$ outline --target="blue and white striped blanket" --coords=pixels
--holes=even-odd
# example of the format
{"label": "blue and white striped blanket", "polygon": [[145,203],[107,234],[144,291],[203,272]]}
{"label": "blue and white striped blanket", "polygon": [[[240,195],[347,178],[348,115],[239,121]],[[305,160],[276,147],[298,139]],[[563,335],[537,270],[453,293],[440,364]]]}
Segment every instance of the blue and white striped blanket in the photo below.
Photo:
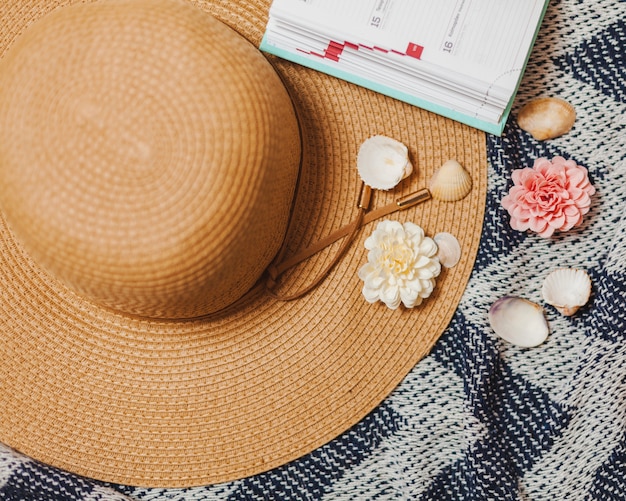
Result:
{"label": "blue and white striped blanket", "polygon": [[[0,445],[0,500],[153,500],[484,500],[557,501],[626,499],[626,0],[553,0],[549,7],[503,137],[487,136],[489,162],[487,206],[478,258],[464,295],[452,322],[429,356],[419,363],[394,392],[364,420],[332,442],[297,461],[267,473],[226,484],[190,489],[150,489],[104,484],[77,477],[36,462]],[[511,170],[531,165],[538,156],[571,158],[587,168],[597,193],[581,227],[548,239],[512,230],[500,201],[511,185]],[[541,287],[544,275],[559,266],[585,268],[592,277],[593,291],[590,303],[572,317],[564,317],[547,304],[545,311],[551,330],[548,340],[538,348],[516,348],[498,339],[489,327],[487,313],[490,305],[502,295],[515,294],[542,304]],[[561,96],[575,106],[579,118],[570,134],[540,143],[518,128],[514,112],[534,96]]]}

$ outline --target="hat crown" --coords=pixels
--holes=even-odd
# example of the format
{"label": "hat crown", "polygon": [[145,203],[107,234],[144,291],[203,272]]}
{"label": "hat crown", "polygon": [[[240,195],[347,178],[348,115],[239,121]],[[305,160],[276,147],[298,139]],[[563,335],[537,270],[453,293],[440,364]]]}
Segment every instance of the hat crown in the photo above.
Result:
{"label": "hat crown", "polygon": [[269,63],[249,42],[220,22],[186,2],[112,0],[61,8],[30,27],[0,62],[0,134],[5,140],[0,146],[0,185],[2,210],[29,255],[63,283],[94,302],[130,314],[162,318],[189,318],[219,311],[245,294],[256,282],[283,243],[298,172],[300,145],[297,121],[288,94]]}

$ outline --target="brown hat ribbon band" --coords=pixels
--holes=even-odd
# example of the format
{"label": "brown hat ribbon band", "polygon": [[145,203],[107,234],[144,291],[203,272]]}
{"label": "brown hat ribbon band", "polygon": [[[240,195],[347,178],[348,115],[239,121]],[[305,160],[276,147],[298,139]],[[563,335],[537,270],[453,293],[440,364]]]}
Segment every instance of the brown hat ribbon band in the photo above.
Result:
{"label": "brown hat ribbon band", "polygon": [[[268,277],[265,283],[266,291],[274,298],[283,301],[289,301],[297,299],[305,295],[319,285],[325,277],[340,260],[353,241],[359,229],[370,222],[398,211],[404,210],[431,199],[429,190],[424,188],[399,199],[382,207],[369,211],[371,199],[371,188],[362,182],[358,203],[359,213],[353,221],[287,259],[272,265],[267,269]],[[280,295],[274,291],[278,279],[282,273],[324,249],[342,238],[346,238],[331,261],[311,284],[306,286],[296,293],[288,295]],[[278,259],[282,258],[285,248],[279,253]]]}

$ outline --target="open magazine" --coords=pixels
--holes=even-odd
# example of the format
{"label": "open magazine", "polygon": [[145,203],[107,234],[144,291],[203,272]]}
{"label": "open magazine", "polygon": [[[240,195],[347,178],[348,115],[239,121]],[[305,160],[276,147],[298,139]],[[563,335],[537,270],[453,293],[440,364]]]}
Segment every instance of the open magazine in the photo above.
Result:
{"label": "open magazine", "polygon": [[501,134],[549,0],[273,0],[266,31],[261,44],[262,50],[401,100],[494,134]]}

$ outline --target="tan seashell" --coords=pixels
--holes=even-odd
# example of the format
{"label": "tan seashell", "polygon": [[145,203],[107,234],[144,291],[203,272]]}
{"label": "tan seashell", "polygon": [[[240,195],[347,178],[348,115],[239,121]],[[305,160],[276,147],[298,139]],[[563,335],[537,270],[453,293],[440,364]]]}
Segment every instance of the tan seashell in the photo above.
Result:
{"label": "tan seashell", "polygon": [[442,201],[451,202],[460,200],[470,193],[472,186],[472,180],[469,173],[460,163],[455,160],[448,160],[434,173],[430,180],[429,187],[430,192],[433,198]]}
{"label": "tan seashell", "polygon": [[573,315],[582,306],[587,303],[591,294],[591,279],[586,271],[574,268],[559,268],[548,274],[544,280],[542,288],[542,296],[547,303],[553,306],[564,315],[569,316]]}
{"label": "tan seashell", "polygon": [[576,119],[576,113],[574,107],[566,101],[559,98],[547,97],[532,100],[523,106],[519,111],[517,117],[518,126],[528,132],[537,140],[543,140],[555,138],[564,134],[570,131]]}
{"label": "tan seashell", "polygon": [[438,252],[437,256],[441,265],[447,268],[452,268],[458,263],[461,257],[461,247],[456,237],[450,233],[446,232],[441,232],[436,234],[433,238],[438,247]]}

